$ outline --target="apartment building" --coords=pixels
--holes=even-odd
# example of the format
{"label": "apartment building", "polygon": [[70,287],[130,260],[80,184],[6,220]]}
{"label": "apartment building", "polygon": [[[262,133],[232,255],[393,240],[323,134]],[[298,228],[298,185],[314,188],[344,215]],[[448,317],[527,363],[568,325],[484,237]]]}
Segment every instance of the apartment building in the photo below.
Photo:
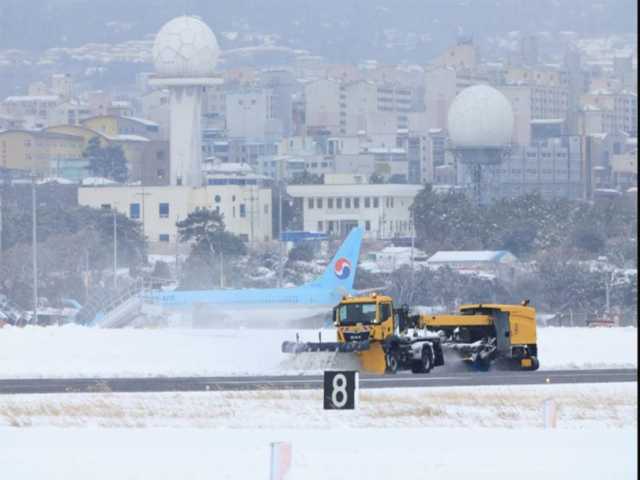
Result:
{"label": "apartment building", "polygon": [[82,178],[82,173],[86,167],[86,161],[81,157],[84,146],[84,140],[81,136],[65,133],[41,131],[9,130],[0,132],[0,167],[4,169],[19,170],[26,172],[34,172],[38,175],[43,176],[53,175],[67,177],[73,179]]}
{"label": "apartment building", "polygon": [[[483,174],[488,197],[493,200],[501,198],[511,198],[527,193],[539,193],[546,198],[560,197],[572,199],[579,199],[584,197],[585,173],[583,167],[583,155],[581,138],[577,135],[560,138],[554,138],[524,146],[520,145],[514,145],[502,164],[492,167],[484,167]],[[463,180],[459,177],[459,183],[463,184],[469,179]]]}

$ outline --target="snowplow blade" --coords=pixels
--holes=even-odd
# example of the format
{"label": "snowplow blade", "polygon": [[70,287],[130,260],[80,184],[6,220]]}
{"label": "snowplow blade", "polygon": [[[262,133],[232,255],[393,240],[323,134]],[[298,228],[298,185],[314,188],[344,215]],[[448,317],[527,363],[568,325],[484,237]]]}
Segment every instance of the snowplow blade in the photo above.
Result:
{"label": "snowplow blade", "polygon": [[356,353],[361,369],[369,373],[380,374],[384,374],[386,370],[386,357],[381,344],[377,342],[372,343],[368,340],[362,340],[360,341],[338,342],[306,342],[284,341],[281,348],[283,353],[290,353],[297,354],[311,352],[325,352]]}
{"label": "snowplow blade", "polygon": [[369,349],[370,343],[367,339],[363,341],[343,342],[299,342],[287,341],[283,342],[281,349],[283,353],[325,352],[341,352],[345,353],[354,352],[361,352]]}
{"label": "snowplow blade", "polygon": [[371,344],[369,349],[357,353],[360,360],[360,363],[363,369],[370,373],[379,374],[384,374],[386,370],[386,356],[381,344],[382,343],[378,342]]}

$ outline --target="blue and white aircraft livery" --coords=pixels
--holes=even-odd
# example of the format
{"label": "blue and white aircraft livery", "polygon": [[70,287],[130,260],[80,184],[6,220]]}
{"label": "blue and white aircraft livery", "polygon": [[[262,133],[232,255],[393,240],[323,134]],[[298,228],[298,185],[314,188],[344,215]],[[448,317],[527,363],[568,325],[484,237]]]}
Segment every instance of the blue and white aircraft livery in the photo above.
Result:
{"label": "blue and white aircraft livery", "polygon": [[179,310],[192,310],[196,307],[204,307],[215,312],[222,317],[233,317],[235,313],[241,313],[242,319],[247,320],[248,310],[268,312],[270,317],[283,320],[303,318],[328,311],[339,302],[343,295],[355,293],[353,287],[363,233],[362,227],[353,228],[321,276],[313,281],[297,287],[256,289],[228,289],[193,291],[153,291],[146,295],[145,300],[150,303],[161,306],[167,312]]}

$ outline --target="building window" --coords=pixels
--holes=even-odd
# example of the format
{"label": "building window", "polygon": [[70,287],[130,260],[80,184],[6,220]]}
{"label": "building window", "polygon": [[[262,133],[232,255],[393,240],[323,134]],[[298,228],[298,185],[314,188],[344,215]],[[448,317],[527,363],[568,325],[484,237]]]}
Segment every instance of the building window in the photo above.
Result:
{"label": "building window", "polygon": [[351,198],[345,198],[345,208],[350,209],[351,207]]}
{"label": "building window", "polygon": [[162,218],[168,218],[169,216],[169,203],[160,203],[159,206],[159,217]]}
{"label": "building window", "polygon": [[111,209],[111,205],[109,204],[101,204],[100,208],[104,210],[109,210]]}
{"label": "building window", "polygon": [[353,199],[354,208],[357,209],[361,208],[360,207],[360,202],[358,197],[357,197]]}
{"label": "building window", "polygon": [[140,217],[140,204],[138,203],[131,203],[129,209],[129,215],[131,219],[139,219]]}
{"label": "building window", "polygon": [[338,209],[342,209],[342,198],[337,198],[336,201],[336,208]]}
{"label": "building window", "polygon": [[221,199],[220,195],[215,195],[214,199],[215,203],[220,203]]}
{"label": "building window", "polygon": [[313,209],[314,207],[314,199],[312,198],[308,198],[308,207],[309,209]]}
{"label": "building window", "polygon": [[333,209],[334,205],[334,199],[332,198],[328,198],[328,202],[327,200],[328,205],[328,209]]}
{"label": "building window", "polygon": [[364,200],[364,208],[370,208],[370,199],[369,197],[365,197]]}
{"label": "building window", "polygon": [[371,222],[368,220],[366,220],[365,223],[365,229],[366,231],[370,231],[371,229]]}
{"label": "building window", "polygon": [[170,238],[169,234],[159,234],[159,241],[162,242],[169,242]]}
{"label": "building window", "polygon": [[334,221],[328,221],[328,232],[330,233],[334,231]]}
{"label": "building window", "polygon": [[241,219],[246,217],[246,208],[245,204],[240,204],[240,208],[239,211]]}
{"label": "building window", "polygon": [[316,207],[319,209],[323,208],[323,199],[321,198],[317,198],[316,201]]}
{"label": "building window", "polygon": [[318,221],[318,231],[323,233],[324,229],[323,221]]}
{"label": "building window", "polygon": [[373,208],[378,208],[379,206],[379,198],[377,197],[373,197]]}

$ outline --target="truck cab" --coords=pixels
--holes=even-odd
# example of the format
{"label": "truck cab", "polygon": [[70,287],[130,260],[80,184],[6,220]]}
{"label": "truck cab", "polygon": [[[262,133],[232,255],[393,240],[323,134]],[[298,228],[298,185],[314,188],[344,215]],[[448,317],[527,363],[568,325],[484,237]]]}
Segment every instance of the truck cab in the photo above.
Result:
{"label": "truck cab", "polygon": [[333,310],[334,325],[337,329],[338,342],[344,345],[343,351],[348,350],[359,352],[364,367],[371,371],[384,371],[392,373],[402,369],[410,369],[415,373],[427,373],[435,366],[443,365],[444,361],[438,337],[434,335],[407,335],[407,329],[413,326],[406,307],[395,309],[391,297],[373,293],[365,296],[345,296]]}

